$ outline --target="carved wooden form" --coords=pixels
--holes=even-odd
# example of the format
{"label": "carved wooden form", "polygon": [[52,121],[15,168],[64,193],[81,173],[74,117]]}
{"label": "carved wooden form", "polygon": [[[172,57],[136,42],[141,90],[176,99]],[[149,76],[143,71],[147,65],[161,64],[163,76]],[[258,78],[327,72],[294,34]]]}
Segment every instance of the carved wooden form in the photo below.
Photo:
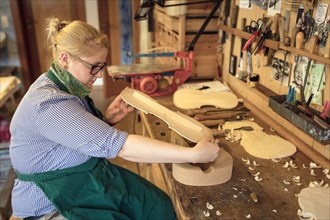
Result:
{"label": "carved wooden form", "polygon": [[[233,163],[233,158],[229,153],[222,149],[220,149],[218,158],[214,161],[207,164],[203,164],[203,169],[199,166],[192,164],[187,163],[179,164],[172,164],[172,169],[173,177],[179,182],[183,184],[194,186],[208,186],[221,184],[226,182],[230,180],[232,175]],[[181,136],[180,136],[173,131],[171,133],[171,142],[176,144],[188,146]]]}
{"label": "carved wooden form", "polygon": [[[191,141],[197,143],[201,138],[205,138],[211,140],[213,139],[212,131],[196,120],[179,112],[174,112],[159,104],[153,99],[147,95],[139,91],[130,88],[126,88],[121,92],[121,96],[124,100],[124,101],[147,114],[150,113],[165,121],[169,126],[169,127],[176,136],[171,135],[172,143],[187,146],[187,145],[182,136]],[[203,171],[200,167],[189,164],[173,164],[173,177],[180,182],[184,184],[198,186],[214,185],[226,182],[230,179],[232,174],[233,160],[230,154],[221,149],[219,153],[219,157],[213,162],[208,164],[208,168]]]}

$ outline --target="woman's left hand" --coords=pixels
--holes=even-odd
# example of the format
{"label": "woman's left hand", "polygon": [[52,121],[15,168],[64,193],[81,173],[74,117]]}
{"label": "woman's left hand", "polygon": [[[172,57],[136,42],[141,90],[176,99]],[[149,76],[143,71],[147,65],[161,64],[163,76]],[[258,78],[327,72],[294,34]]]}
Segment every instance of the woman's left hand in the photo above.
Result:
{"label": "woman's left hand", "polygon": [[117,96],[111,104],[110,102],[110,104],[106,110],[104,115],[106,122],[111,123],[109,124],[114,124],[118,122],[128,114],[128,113],[133,111],[134,109],[133,107],[128,105],[121,97],[122,96]]}

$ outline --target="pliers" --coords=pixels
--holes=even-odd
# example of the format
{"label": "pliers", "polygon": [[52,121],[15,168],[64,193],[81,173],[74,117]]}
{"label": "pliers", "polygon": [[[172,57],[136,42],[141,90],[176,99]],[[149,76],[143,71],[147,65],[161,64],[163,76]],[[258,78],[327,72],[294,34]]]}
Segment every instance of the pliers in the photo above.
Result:
{"label": "pliers", "polygon": [[[245,44],[242,50],[244,51],[248,49],[249,46],[253,43],[251,50],[251,54],[252,53],[256,54],[260,52],[263,47],[262,47],[265,40],[265,39],[270,37],[271,35],[271,30],[270,28],[271,22],[269,18],[265,17],[265,18],[260,19],[259,18],[257,22],[253,21],[251,21],[250,27],[246,27],[254,30],[253,34],[248,40]],[[252,23],[255,27],[253,29],[252,27]]]}

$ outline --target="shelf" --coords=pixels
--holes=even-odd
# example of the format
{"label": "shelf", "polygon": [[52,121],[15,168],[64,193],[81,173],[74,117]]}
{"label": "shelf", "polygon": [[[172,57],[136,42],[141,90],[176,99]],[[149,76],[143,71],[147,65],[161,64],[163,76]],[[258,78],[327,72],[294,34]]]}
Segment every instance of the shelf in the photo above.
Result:
{"label": "shelf", "polygon": [[[309,51],[286,46],[276,41],[266,39],[264,43],[264,46],[276,50],[283,50],[294,53],[298,55],[304,56],[316,61],[329,65],[330,65],[330,59],[325,57],[321,54],[314,53],[310,53]],[[248,39],[253,35],[249,33],[235,28],[232,28],[226,25],[220,24],[219,27],[222,30],[230,34],[235,34],[233,35],[246,39]]]}

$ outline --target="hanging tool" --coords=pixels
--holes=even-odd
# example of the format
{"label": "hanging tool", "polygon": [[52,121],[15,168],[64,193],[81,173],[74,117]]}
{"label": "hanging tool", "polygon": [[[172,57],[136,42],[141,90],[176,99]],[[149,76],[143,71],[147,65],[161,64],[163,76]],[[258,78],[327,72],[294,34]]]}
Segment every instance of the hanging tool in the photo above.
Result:
{"label": "hanging tool", "polygon": [[284,33],[284,38],[285,38],[284,42],[285,46],[290,46],[290,42],[291,40],[289,36],[288,36],[290,24],[290,17],[291,11],[286,10],[285,13],[285,18]]}
{"label": "hanging tool", "polygon": [[290,85],[288,90],[288,94],[287,94],[285,103],[291,105],[291,104],[295,105],[296,100],[295,95],[296,97],[296,92],[294,87]]}
{"label": "hanging tool", "polygon": [[253,20],[250,23],[250,25],[247,25],[245,28],[246,32],[251,33],[252,33],[252,35],[247,41],[243,47],[242,51],[248,50],[249,52],[251,45],[255,39],[256,38],[260,35],[260,31],[263,24],[263,23],[262,19],[258,19],[257,21]]}
{"label": "hanging tool", "polygon": [[[279,37],[277,36],[279,35],[278,30],[279,26],[278,25],[278,20],[281,15],[278,13],[277,12],[274,16],[273,22],[272,25],[272,34],[271,39],[275,41],[278,41]],[[270,66],[272,62],[275,52],[275,50],[271,48],[268,48],[268,52],[267,57],[266,66]]]}
{"label": "hanging tool", "polygon": [[261,52],[264,47],[263,46],[265,39],[269,39],[272,35],[271,26],[272,22],[271,21],[268,17],[263,17],[265,18],[259,19],[256,21],[251,21],[250,26],[251,27],[247,27],[247,29],[252,28],[253,34],[248,40],[245,45],[244,44],[243,50],[247,50],[249,48],[250,52],[254,54],[255,55]]}
{"label": "hanging tool", "polygon": [[[230,0],[225,0],[224,15],[223,24],[226,25],[227,25],[228,21],[228,18],[230,14],[231,6],[232,1]],[[222,31],[221,42],[221,44],[225,44],[226,38],[226,32],[224,31]],[[236,2],[232,3],[235,4],[235,3]]]}
{"label": "hanging tool", "polygon": [[285,17],[281,16],[278,19],[279,29],[280,43],[284,44],[285,40]]}
{"label": "hanging tool", "polygon": [[[242,70],[240,71],[244,71],[245,68],[243,67],[245,66],[244,61],[244,56],[243,49],[245,42],[246,44],[246,40],[245,38],[241,38],[240,56],[239,65],[240,69]],[[241,30],[246,31],[245,29],[246,25],[246,18],[242,18],[241,21]]]}
{"label": "hanging tool", "polygon": [[[235,76],[236,75],[237,57],[238,56],[234,56],[233,52],[234,50],[235,42],[235,38],[236,38],[234,34],[231,34],[230,47],[230,65],[229,72],[233,75]],[[232,28],[236,28],[238,12],[239,8],[239,6],[235,5],[232,7],[230,21],[230,25]]]}

